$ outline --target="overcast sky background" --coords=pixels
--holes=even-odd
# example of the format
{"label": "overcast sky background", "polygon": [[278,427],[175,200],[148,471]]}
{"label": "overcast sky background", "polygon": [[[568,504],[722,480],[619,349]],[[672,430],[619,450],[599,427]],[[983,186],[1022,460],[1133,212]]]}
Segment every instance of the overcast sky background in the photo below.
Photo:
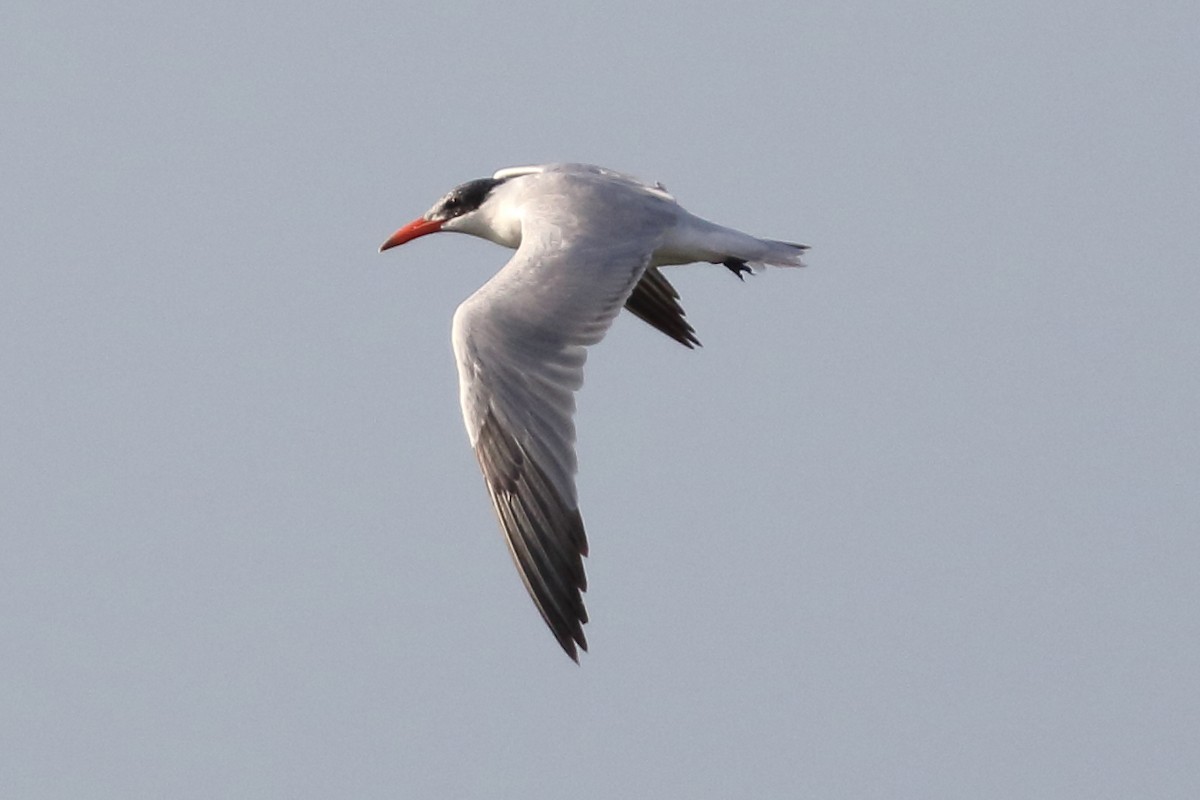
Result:
{"label": "overcast sky background", "polygon": [[[9,798],[658,797],[1196,798],[1200,785],[1200,11],[1196,3],[608,3],[583,9],[557,3],[103,4],[14,2],[0,28],[0,793]],[[705,348],[690,353],[627,314],[593,353],[579,405],[580,497],[591,537],[589,653],[578,668],[560,652],[524,592],[501,539],[460,420],[448,330],[454,307],[505,262],[507,251],[468,237],[436,236],[379,256],[378,243],[456,184],[510,164],[591,161],[662,182],[693,212],[754,233],[812,244],[810,267],[737,281],[720,266],[671,271]]]}

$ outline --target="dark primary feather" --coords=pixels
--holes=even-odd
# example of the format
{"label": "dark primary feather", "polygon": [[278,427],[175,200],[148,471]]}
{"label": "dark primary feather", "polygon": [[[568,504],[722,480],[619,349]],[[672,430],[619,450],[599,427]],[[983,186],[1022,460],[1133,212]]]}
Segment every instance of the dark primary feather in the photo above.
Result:
{"label": "dark primary feather", "polygon": [[580,513],[564,501],[552,486],[545,473],[522,446],[497,420],[489,409],[484,419],[475,448],[489,491],[516,566],[527,589],[539,611],[561,646],[572,659],[578,662],[577,646],[586,651],[588,646],[581,626],[588,621],[581,593],[587,589],[582,557],[587,554],[587,543]]}
{"label": "dark primary feather", "polygon": [[645,271],[625,304],[625,308],[635,315],[671,338],[689,348],[693,348],[700,343],[693,328],[685,319],[685,313],[679,302],[680,295],[656,267],[649,267]]}

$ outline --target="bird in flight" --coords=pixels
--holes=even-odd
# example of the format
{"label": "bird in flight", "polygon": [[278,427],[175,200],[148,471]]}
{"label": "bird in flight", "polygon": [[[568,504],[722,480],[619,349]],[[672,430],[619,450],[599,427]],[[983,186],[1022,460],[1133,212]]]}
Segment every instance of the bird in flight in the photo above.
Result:
{"label": "bird in flight", "polygon": [[511,554],[528,593],[563,650],[578,663],[578,648],[586,651],[583,559],[588,549],[575,486],[575,393],[582,385],[586,348],[600,342],[622,307],[687,348],[700,344],[679,302],[679,295],[659,267],[701,262],[723,265],[739,278],[766,265],[799,267],[806,246],[759,238],[704,220],[683,209],[661,184],[648,184],[620,172],[581,163],[508,168],[455,187],[419,218],[398,229],[380,246],[380,252],[441,230],[471,234],[517,251],[503,268],[457,308],[451,336],[460,380],[460,400],[466,428]]}

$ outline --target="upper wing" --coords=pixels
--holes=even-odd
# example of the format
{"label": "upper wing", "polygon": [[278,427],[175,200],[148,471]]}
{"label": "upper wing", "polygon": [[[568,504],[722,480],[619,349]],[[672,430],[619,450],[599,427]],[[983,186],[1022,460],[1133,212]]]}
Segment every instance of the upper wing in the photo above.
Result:
{"label": "upper wing", "polygon": [[620,184],[626,189],[646,193],[672,202],[676,200],[661,183],[649,184],[634,176],[607,168],[589,164],[577,163],[555,163],[551,164],[511,167],[499,170],[492,176],[497,179],[502,179],[533,174],[550,173],[558,173],[601,178],[615,184]]}
{"label": "upper wing", "polygon": [[586,347],[600,341],[643,273],[669,217],[666,210],[615,190],[601,179],[546,175],[531,176],[541,184],[525,207],[521,246],[506,267],[459,307],[455,315],[453,340],[460,378],[460,397],[466,426],[511,553],[530,596],[566,653],[577,660],[576,646],[587,650],[582,625],[588,620],[582,597],[586,582],[582,561],[587,544],[575,492],[574,393],[582,386]]}

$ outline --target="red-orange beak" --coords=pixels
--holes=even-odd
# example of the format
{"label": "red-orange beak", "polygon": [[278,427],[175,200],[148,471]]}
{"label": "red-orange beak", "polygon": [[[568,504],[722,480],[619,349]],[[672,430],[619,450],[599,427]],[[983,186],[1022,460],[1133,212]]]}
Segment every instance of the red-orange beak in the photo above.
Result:
{"label": "red-orange beak", "polygon": [[419,237],[439,231],[446,220],[427,220],[423,218],[418,218],[399,229],[388,238],[380,247],[380,252],[403,244]]}

